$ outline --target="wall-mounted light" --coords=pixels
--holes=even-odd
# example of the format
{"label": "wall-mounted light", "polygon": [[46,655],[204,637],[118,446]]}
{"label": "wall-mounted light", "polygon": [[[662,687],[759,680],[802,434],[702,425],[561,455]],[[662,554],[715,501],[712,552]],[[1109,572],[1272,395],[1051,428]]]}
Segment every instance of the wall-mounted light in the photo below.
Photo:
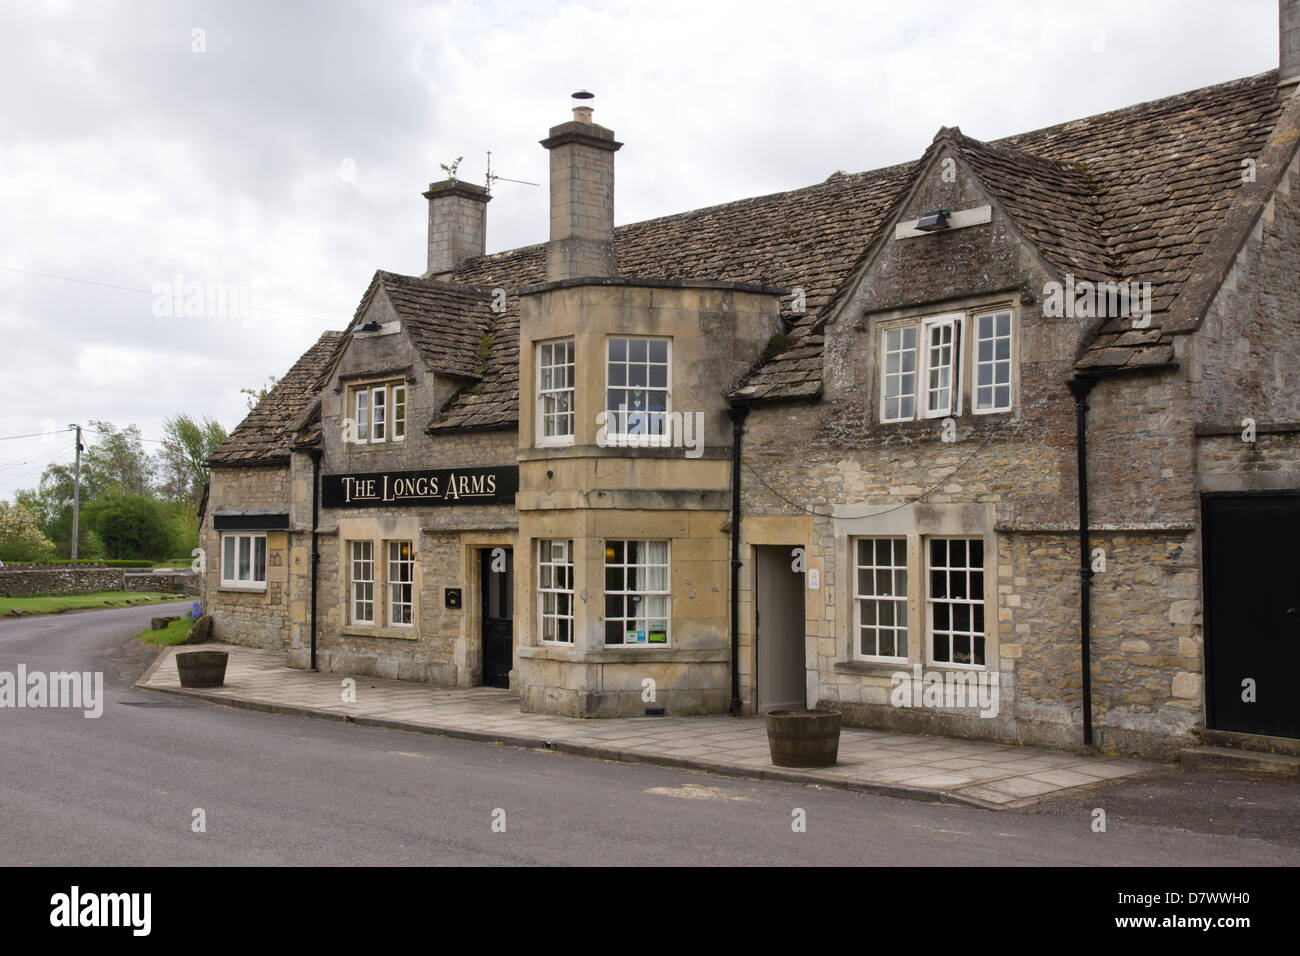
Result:
{"label": "wall-mounted light", "polygon": [[950,213],[946,210],[936,210],[925,213],[917,222],[915,228],[921,231],[934,231],[944,229],[949,227],[948,217]]}
{"label": "wall-mounted light", "polygon": [[381,324],[372,320],[362,325],[356,329],[356,332],[363,333],[369,333],[381,331]]}

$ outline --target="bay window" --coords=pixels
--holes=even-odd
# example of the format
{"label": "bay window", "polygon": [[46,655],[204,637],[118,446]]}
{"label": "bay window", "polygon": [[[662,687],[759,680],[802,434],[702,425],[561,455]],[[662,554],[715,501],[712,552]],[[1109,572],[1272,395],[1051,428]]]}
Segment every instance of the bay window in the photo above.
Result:
{"label": "bay window", "polygon": [[554,342],[541,343],[537,347],[537,398],[538,444],[567,444],[574,440],[574,340],[566,339]]}
{"label": "bay window", "polygon": [[608,540],[605,551],[605,642],[607,646],[668,645],[670,636],[670,607],[669,542],[665,540]]}
{"label": "bay window", "polygon": [[607,436],[640,437],[649,445],[668,440],[668,414],[670,410],[671,352],[669,339],[662,338],[612,337],[607,338],[605,425]]}
{"label": "bay window", "polygon": [[540,640],[545,643],[557,643],[570,644],[574,643],[573,618],[573,544],[571,540],[555,540],[547,539],[538,541],[538,579]]}

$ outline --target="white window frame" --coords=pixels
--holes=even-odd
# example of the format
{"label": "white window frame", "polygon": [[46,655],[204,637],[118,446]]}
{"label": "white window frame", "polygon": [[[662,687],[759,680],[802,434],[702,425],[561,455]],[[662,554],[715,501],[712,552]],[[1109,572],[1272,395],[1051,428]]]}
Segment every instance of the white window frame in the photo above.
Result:
{"label": "white window frame", "polygon": [[[576,421],[576,343],[574,337],[536,343],[536,445],[541,446],[553,446],[572,445],[575,439]],[[548,401],[553,401],[566,393],[568,397],[568,415],[570,424],[568,433],[551,435],[546,434],[548,420],[564,416],[565,412],[548,412]],[[567,369],[567,386],[558,388],[543,388],[543,368],[558,369]],[[553,359],[555,347],[566,346],[568,359],[567,363],[544,363],[543,358],[549,353]]]}
{"label": "white window frame", "polygon": [[[226,588],[266,590],[267,546],[265,533],[234,533],[222,533],[221,576],[221,587]],[[242,576],[241,557],[242,542],[248,544],[248,557],[247,576]],[[261,557],[261,578],[257,577],[259,550]],[[232,575],[227,574],[227,555],[231,559],[229,563]]]}
{"label": "white window frame", "polygon": [[[961,354],[966,336],[962,334],[965,323],[964,313],[950,313],[921,320],[918,346],[921,353],[919,363],[923,373],[918,382],[918,407],[924,419],[941,418],[960,414],[964,372]],[[931,343],[931,332],[945,328],[949,330],[949,361],[946,367],[949,371],[948,403],[932,409],[930,400],[933,390],[930,384],[931,373],[942,366],[932,362],[933,350]]]}
{"label": "white window frame", "polygon": [[[351,624],[372,626],[376,625],[375,614],[375,575],[374,542],[367,540],[351,540],[348,544],[348,576],[349,590],[348,594],[349,620]],[[359,609],[362,604],[368,604],[370,616],[366,618],[360,616]],[[358,570],[369,565],[369,577],[360,577]]]}
{"label": "white window frame", "polygon": [[[605,387],[602,396],[601,406],[604,410],[605,434],[608,439],[616,439],[618,445],[630,446],[665,447],[671,443],[672,386],[673,382],[673,343],[672,337],[628,335],[606,335],[603,353]],[[626,422],[620,420],[618,410],[608,408],[610,390],[616,388],[627,390],[632,387],[625,382],[621,385],[612,385],[610,381],[611,360],[610,356],[612,343],[618,339],[629,344],[635,341],[647,342],[647,356],[646,367],[661,364],[648,359],[650,343],[661,342],[665,344],[665,383],[663,387],[650,386],[647,379],[646,391],[664,392],[663,424],[664,432],[660,434],[623,431]],[[631,358],[625,358],[621,363],[625,369],[632,367]]]}
{"label": "white window frame", "polygon": [[370,411],[371,415],[371,443],[381,443],[387,441],[387,401],[388,387],[384,385],[371,387]]}
{"label": "white window frame", "polygon": [[[925,658],[929,664],[939,667],[979,670],[987,670],[991,643],[985,590],[987,585],[989,556],[987,544],[983,538],[958,535],[934,535],[921,538],[925,576],[925,619],[926,641]],[[956,632],[953,607],[966,604],[969,609],[970,661],[957,661],[955,652],[956,636],[964,632]],[[940,605],[948,607],[948,627],[940,630],[949,636],[948,659],[938,659],[935,654],[935,608]],[[967,541],[967,564],[962,568],[951,567],[951,554],[948,543],[954,541]],[[964,572],[966,579],[966,596],[958,599],[951,596],[951,571]],[[941,569],[932,565],[932,544],[938,541],[945,541],[945,563]],[[944,597],[934,597],[933,574],[937,571],[943,571],[946,581]],[[970,542],[977,542],[981,545],[982,562],[977,568],[969,563]],[[975,663],[975,638],[983,639],[983,662]],[[978,592],[972,594],[970,576],[977,571],[980,575]],[[983,628],[975,630],[975,607],[980,609]]]}
{"label": "white window frame", "polygon": [[[854,659],[870,661],[906,662],[911,648],[910,633],[910,591],[908,538],[904,535],[859,536],[851,541],[851,570],[853,574],[853,626],[851,650]],[[875,632],[876,648],[880,647],[880,630],[893,632],[895,654],[866,653],[863,649],[863,628],[872,628]],[[879,558],[877,546],[879,542],[890,542],[889,565],[876,564]],[[889,604],[894,623],[887,625],[880,625],[880,608]],[[872,593],[864,593],[861,579],[864,570],[872,574]],[[875,622],[863,623],[864,606],[867,602],[873,605]],[[877,593],[880,573],[888,574],[890,591]],[[869,565],[862,563],[861,547],[870,544],[871,553]],[[902,592],[898,593],[898,574],[902,573]],[[901,565],[898,561],[901,547]],[[899,654],[900,635],[902,648]]]}
{"label": "white window frame", "polygon": [[[573,541],[566,539],[538,539],[538,643],[572,647],[575,643],[574,622],[574,582]],[[548,621],[553,623],[552,633],[559,633],[561,621],[566,624],[568,638],[547,637]],[[553,610],[547,608],[547,598],[553,599]],[[557,561],[555,547],[560,546],[562,551]]]}
{"label": "white window frame", "polygon": [[[604,542],[605,554],[602,564],[602,585],[605,603],[602,626],[605,631],[604,644],[605,648],[659,648],[672,646],[672,542],[668,539],[609,539]],[[629,590],[627,577],[630,569],[644,571],[650,568],[663,568],[666,588],[653,590],[643,587]],[[644,608],[647,597],[662,597],[667,611],[663,616],[644,613],[627,616],[627,597],[639,597],[637,604]],[[629,622],[646,622],[646,641],[626,642],[627,624]],[[619,590],[608,590],[608,571],[610,567],[619,568],[623,571],[623,588]],[[612,618],[608,615],[608,598],[612,595],[624,595],[623,614]],[[664,544],[665,558],[663,564],[647,562],[650,544]],[[608,626],[611,619],[624,622],[620,630],[624,639],[619,642],[609,642]],[[651,642],[649,622],[662,620],[664,627],[664,640]],[[623,546],[623,562],[611,563],[609,552],[620,542]],[[637,544],[639,553],[637,563],[628,563],[628,545]]]}
{"label": "white window frame", "polygon": [[[1013,411],[1017,401],[1018,379],[1017,319],[1015,307],[1005,304],[882,323],[878,330],[876,368],[879,381],[877,392],[879,405],[877,419],[882,425],[960,416],[967,410],[976,415],[1003,414]],[[952,389],[948,402],[931,408],[930,376],[936,365],[929,341],[934,328],[951,328]],[[915,373],[913,392],[893,397],[900,400],[909,396],[913,403],[913,415],[888,418],[889,388],[891,381],[901,381],[903,357],[911,352]],[[992,364],[993,389],[1006,386],[1007,403],[980,406],[979,368]],[[902,337],[907,329],[915,329],[916,345],[914,350],[889,350],[890,336]],[[993,339],[979,340],[980,322],[990,318],[994,323]],[[991,341],[993,359],[982,363],[979,358],[980,341]],[[998,336],[996,323],[1001,316],[1008,317],[1007,334]],[[900,355],[898,372],[889,372],[888,365],[890,355]],[[1009,380],[1004,383],[996,382],[1000,365]],[[1007,357],[997,358],[1000,343],[1007,353]]]}
{"label": "white window frame", "polygon": [[[386,560],[387,560],[384,587],[387,597],[385,604],[388,617],[388,624],[393,627],[411,628],[415,627],[415,557],[414,542],[409,540],[393,540],[385,542]],[[400,548],[406,545],[407,557],[401,557]],[[405,600],[400,600],[402,588],[405,588]],[[402,567],[409,571],[405,577],[401,576]],[[403,615],[398,612],[402,607],[407,612]],[[404,615],[408,620],[402,621],[397,619]]]}
{"label": "white window frame", "polygon": [[[905,334],[909,330],[913,331],[914,340],[919,340],[920,330],[916,324],[892,326],[881,330],[881,353],[880,376],[881,385],[880,402],[881,421],[887,423],[909,421],[915,420],[918,401],[918,385],[921,379],[921,372],[919,368],[918,345],[915,341],[910,350],[902,346]],[[901,411],[903,398],[911,397],[913,405],[911,415],[890,418],[886,417],[889,381],[891,377],[897,378],[901,385],[902,377],[908,374],[912,375],[912,389],[910,396],[901,392],[896,397]],[[899,372],[888,372],[888,357],[891,353],[899,355]],[[888,340],[891,333],[898,333],[901,347],[897,350],[889,350]],[[912,372],[905,372],[902,367],[903,363],[902,357],[910,352],[912,356]]]}
{"label": "white window frame", "polygon": [[[1015,388],[1015,313],[1010,307],[977,312],[973,317],[972,357],[970,363],[972,370],[971,382],[972,396],[971,409],[974,414],[991,414],[1009,412],[1013,409]],[[982,386],[991,390],[995,400],[998,387],[997,376],[998,366],[1005,363],[1007,370],[1007,402],[1005,406],[993,404],[983,408],[980,403],[980,369],[982,365],[991,365],[993,369],[991,386]],[[992,342],[993,359],[982,362],[979,357],[979,348],[982,341]],[[980,320],[989,318],[993,323],[993,337],[986,339],[980,337]],[[998,335],[997,321],[1003,315],[1007,316],[1007,336]],[[997,357],[997,348],[1000,341],[1007,341],[1007,355],[1004,360]]]}
{"label": "white window frame", "polygon": [[392,424],[392,435],[389,440],[393,442],[402,442],[406,436],[406,406],[407,386],[403,383],[391,385],[392,393],[391,414]]}
{"label": "white window frame", "polygon": [[[404,380],[377,383],[373,382],[355,384],[349,387],[352,417],[356,425],[355,444],[401,443],[406,437],[408,387]],[[395,415],[397,406],[401,408],[400,416]],[[402,397],[399,403],[396,397],[400,391]],[[401,434],[396,433],[399,421]]]}
{"label": "white window frame", "polygon": [[370,393],[368,388],[360,387],[352,389],[353,400],[352,404],[353,418],[356,425],[355,434],[355,444],[365,444],[370,442],[369,421],[369,409]]}

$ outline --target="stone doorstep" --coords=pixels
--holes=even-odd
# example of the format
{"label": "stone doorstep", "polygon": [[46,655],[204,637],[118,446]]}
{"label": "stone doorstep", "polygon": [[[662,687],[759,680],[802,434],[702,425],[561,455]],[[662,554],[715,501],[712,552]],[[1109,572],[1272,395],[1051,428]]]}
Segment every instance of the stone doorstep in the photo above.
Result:
{"label": "stone doorstep", "polygon": [[1224,747],[1195,747],[1184,749],[1180,755],[1180,766],[1185,771],[1208,770],[1236,770],[1244,772],[1265,773],[1300,778],[1300,757],[1284,754],[1240,750]]}
{"label": "stone doorstep", "polygon": [[[914,738],[873,730],[843,729],[840,764],[832,768],[804,770],[771,766],[763,724],[729,718],[628,719],[626,737],[615,728],[593,726],[592,721],[543,715],[498,713],[498,706],[519,701],[496,690],[477,695],[474,688],[438,693],[439,702],[392,679],[357,678],[382,697],[396,691],[393,705],[419,700],[419,704],[362,711],[336,701],[332,680],[327,694],[322,687],[304,686],[275,692],[282,683],[316,680],[304,671],[247,660],[256,649],[229,649],[243,659],[230,669],[232,676],[257,671],[258,697],[249,696],[253,687],[228,687],[207,691],[180,689],[171,649],[164,650],[137,683],[139,688],[163,691],[261,711],[291,713],[529,748],[543,748],[559,753],[701,770],[729,776],[805,785],[814,784],[933,802],[955,802],[990,810],[1027,806],[1048,795],[1100,783],[1110,778],[1140,774],[1153,768],[1144,763],[1110,758],[1093,764],[1071,755],[1030,752],[1012,746],[960,741],[929,735]],[[970,767],[942,766],[946,761],[970,763]]]}

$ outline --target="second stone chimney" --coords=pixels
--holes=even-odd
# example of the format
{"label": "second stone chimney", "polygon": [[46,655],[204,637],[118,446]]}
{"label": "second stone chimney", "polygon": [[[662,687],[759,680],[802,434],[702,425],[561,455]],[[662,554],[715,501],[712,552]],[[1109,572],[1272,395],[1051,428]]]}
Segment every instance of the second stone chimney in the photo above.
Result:
{"label": "second stone chimney", "polygon": [[425,277],[434,277],[452,272],[467,260],[484,255],[486,234],[486,207],[491,198],[486,188],[461,181],[450,179],[431,184],[423,194],[429,203],[428,232],[428,265]]}
{"label": "second stone chimney", "polygon": [[1279,38],[1280,42],[1279,71],[1278,77],[1280,86],[1295,88],[1296,84],[1300,82],[1300,0],[1279,0]]}
{"label": "second stone chimney", "polygon": [[613,202],[614,190],[614,154],[623,144],[614,140],[612,131],[592,122],[592,109],[586,105],[574,108],[574,120],[550,129],[548,138],[540,142],[550,153],[550,240],[547,247],[547,281],[589,277],[607,277],[616,275]]}

